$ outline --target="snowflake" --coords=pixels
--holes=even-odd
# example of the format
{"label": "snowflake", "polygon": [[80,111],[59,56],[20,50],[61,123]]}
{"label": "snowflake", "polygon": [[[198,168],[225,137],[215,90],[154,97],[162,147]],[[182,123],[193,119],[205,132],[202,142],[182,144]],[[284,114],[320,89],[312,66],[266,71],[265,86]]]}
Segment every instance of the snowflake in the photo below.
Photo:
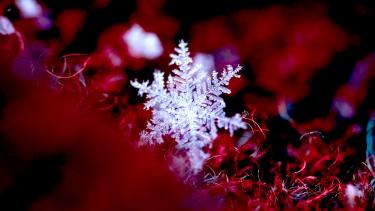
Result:
{"label": "snowflake", "polygon": [[152,33],[146,32],[144,30],[140,25],[136,24],[135,24],[124,34],[123,38],[128,47],[129,52],[133,57],[138,58],[155,59],[162,55],[163,51],[163,47],[159,38],[156,34]]}
{"label": "snowflake", "polygon": [[190,167],[194,173],[199,172],[209,155],[203,148],[211,146],[212,142],[217,136],[218,128],[223,128],[229,131],[232,136],[235,130],[241,128],[245,129],[246,125],[239,114],[236,114],[232,117],[227,117],[223,109],[225,108],[225,101],[219,96],[223,93],[229,94],[230,90],[226,87],[229,83],[230,79],[234,77],[241,77],[238,73],[242,67],[238,66],[235,68],[229,65],[224,68],[220,77],[216,71],[212,71],[212,77],[207,77],[207,74],[201,71],[202,67],[198,65],[192,66],[193,61],[191,57],[186,43],[181,41],[175,50],[178,54],[171,54],[172,61],[169,65],[177,65],[178,68],[173,70],[173,74],[168,76],[165,84],[164,79],[164,73],[157,71],[154,72],[154,80],[151,84],[147,81],[141,83],[136,80],[131,82],[132,86],[138,89],[139,96],[146,94],[146,98],[145,109],[152,109],[152,118],[147,125],[147,129],[141,132],[141,144],[158,144],[163,143],[163,135],[170,135],[177,143],[177,148],[186,150],[187,156]]}
{"label": "snowflake", "polygon": [[3,16],[0,16],[0,35],[10,35],[16,33],[15,29],[9,19]]}

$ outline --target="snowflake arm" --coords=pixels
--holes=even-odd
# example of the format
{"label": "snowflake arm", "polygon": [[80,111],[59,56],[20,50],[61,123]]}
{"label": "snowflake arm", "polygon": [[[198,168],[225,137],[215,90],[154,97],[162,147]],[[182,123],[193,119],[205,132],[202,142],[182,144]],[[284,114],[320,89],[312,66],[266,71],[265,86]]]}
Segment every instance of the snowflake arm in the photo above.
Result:
{"label": "snowflake arm", "polygon": [[145,82],[140,83],[136,80],[134,81],[132,81],[130,82],[132,86],[138,89],[138,94],[139,96],[143,96],[143,94],[145,94],[149,92],[148,81],[143,81]]}

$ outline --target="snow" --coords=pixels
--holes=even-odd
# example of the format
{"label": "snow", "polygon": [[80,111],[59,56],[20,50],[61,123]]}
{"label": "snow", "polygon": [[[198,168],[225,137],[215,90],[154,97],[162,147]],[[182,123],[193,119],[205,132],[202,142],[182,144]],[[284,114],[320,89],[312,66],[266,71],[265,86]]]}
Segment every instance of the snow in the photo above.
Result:
{"label": "snow", "polygon": [[235,68],[229,65],[225,68],[219,77],[217,71],[212,71],[212,75],[208,78],[206,73],[200,65],[193,66],[193,61],[188,50],[187,44],[181,40],[178,48],[175,49],[178,54],[171,54],[171,65],[176,65],[179,69],[174,69],[172,75],[167,76],[167,83],[164,82],[164,73],[159,71],[154,71],[154,80],[150,85],[148,81],[143,82],[131,81],[131,85],[137,89],[140,96],[146,94],[146,98],[145,109],[151,109],[153,114],[152,119],[148,122],[147,129],[141,133],[141,144],[156,144],[163,143],[163,136],[169,135],[176,140],[178,149],[186,150],[188,159],[193,172],[196,173],[200,171],[209,154],[203,150],[206,146],[210,147],[213,141],[217,136],[218,129],[223,128],[228,130],[232,136],[234,131],[240,128],[246,129],[246,125],[239,114],[236,114],[232,117],[227,117],[223,109],[225,108],[225,101],[219,96],[223,93],[229,94],[230,90],[226,87],[229,83],[230,79],[234,77],[241,77],[237,74],[242,68],[239,66]]}

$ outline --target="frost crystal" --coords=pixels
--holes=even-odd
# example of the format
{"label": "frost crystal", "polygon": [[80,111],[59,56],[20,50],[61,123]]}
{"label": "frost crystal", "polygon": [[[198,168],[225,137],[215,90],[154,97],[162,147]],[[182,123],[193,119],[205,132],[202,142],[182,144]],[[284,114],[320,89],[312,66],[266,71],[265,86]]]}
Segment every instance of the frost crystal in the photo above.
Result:
{"label": "frost crystal", "polygon": [[239,66],[235,68],[229,65],[225,68],[220,76],[216,71],[212,71],[212,77],[207,78],[205,73],[201,71],[202,67],[192,65],[193,61],[191,57],[186,43],[182,41],[175,50],[178,54],[171,54],[172,61],[169,65],[177,65],[178,69],[173,69],[173,74],[168,76],[165,84],[164,79],[164,73],[158,71],[154,72],[154,80],[151,84],[147,81],[141,83],[137,81],[132,81],[131,85],[137,89],[140,96],[146,93],[146,98],[145,109],[152,109],[152,119],[148,122],[146,131],[141,132],[141,144],[158,144],[163,142],[163,135],[170,135],[177,143],[177,147],[186,151],[191,169],[196,173],[201,169],[204,162],[209,156],[204,150],[207,145],[209,148],[213,140],[217,135],[218,128],[223,128],[229,131],[231,135],[239,128],[245,129],[246,125],[242,120],[241,116],[237,114],[232,117],[226,117],[223,107],[225,109],[225,101],[219,96],[223,93],[229,94],[230,90],[226,87],[229,83],[230,79],[234,77],[241,77],[237,74],[242,68]]}
{"label": "frost crystal", "polygon": [[158,36],[157,35],[153,33],[145,32],[143,28],[137,24],[135,24],[124,34],[123,38],[127,45],[128,45],[129,51],[129,52],[133,57],[138,58],[155,59],[160,56],[163,52],[163,47]]}
{"label": "frost crystal", "polygon": [[41,15],[43,11],[41,5],[35,0],[16,0],[15,3],[19,10],[20,10],[21,14],[24,18],[35,18]]}
{"label": "frost crystal", "polygon": [[12,23],[10,22],[8,18],[1,16],[0,17],[0,35],[10,35],[16,32],[14,28]]}

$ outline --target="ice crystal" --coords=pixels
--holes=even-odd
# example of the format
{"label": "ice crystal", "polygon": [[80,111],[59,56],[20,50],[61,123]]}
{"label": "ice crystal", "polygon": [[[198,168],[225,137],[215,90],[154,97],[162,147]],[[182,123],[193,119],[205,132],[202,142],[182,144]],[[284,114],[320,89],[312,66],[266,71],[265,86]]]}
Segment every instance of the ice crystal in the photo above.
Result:
{"label": "ice crystal", "polygon": [[158,58],[163,52],[163,47],[159,38],[156,34],[144,31],[144,30],[140,25],[136,24],[135,24],[125,33],[123,38],[124,40],[128,46],[129,53],[134,57],[137,58],[155,59]]}
{"label": "ice crystal", "polygon": [[229,65],[225,67],[220,75],[216,71],[212,71],[211,77],[199,70],[203,69],[199,65],[195,66],[192,65],[193,61],[191,57],[186,43],[181,41],[175,50],[178,54],[171,54],[172,61],[169,65],[175,65],[179,68],[173,70],[173,74],[168,76],[165,84],[164,73],[157,71],[154,72],[154,81],[150,84],[146,81],[140,83],[136,80],[131,82],[132,86],[138,89],[139,96],[146,94],[146,98],[145,109],[152,109],[152,118],[147,125],[147,129],[141,132],[141,144],[158,144],[163,142],[163,135],[169,135],[176,140],[178,148],[186,151],[191,169],[196,173],[201,169],[204,162],[210,155],[203,149],[207,146],[210,147],[211,143],[217,137],[218,128],[223,128],[230,131],[231,136],[235,130],[241,128],[245,129],[246,125],[239,114],[236,114],[232,117],[227,117],[223,109],[225,108],[225,101],[219,96],[223,93],[229,94],[230,90],[226,87],[229,83],[230,79],[234,77],[241,77],[238,73],[241,69],[240,65],[235,68]]}
{"label": "ice crystal", "polygon": [[15,33],[16,32],[14,27],[13,26],[13,25],[8,18],[1,16],[0,17],[0,35],[10,35]]}
{"label": "ice crystal", "polygon": [[43,11],[42,10],[42,6],[35,0],[16,0],[15,3],[19,10],[23,18],[35,18],[41,15]]}

